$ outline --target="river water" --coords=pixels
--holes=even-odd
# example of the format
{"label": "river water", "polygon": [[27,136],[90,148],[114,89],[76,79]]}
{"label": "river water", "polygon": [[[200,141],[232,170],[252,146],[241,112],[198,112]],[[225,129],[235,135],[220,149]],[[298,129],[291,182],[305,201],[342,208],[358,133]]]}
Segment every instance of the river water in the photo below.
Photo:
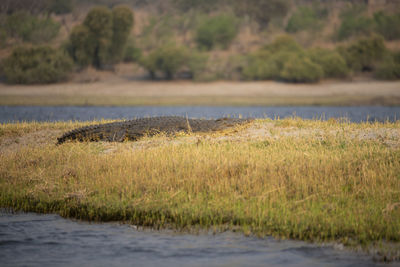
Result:
{"label": "river water", "polygon": [[235,117],[276,118],[283,118],[292,116],[296,116],[307,119],[313,119],[346,118],[353,122],[367,121],[394,121],[400,119],[400,107],[365,106],[357,107],[318,107],[314,106],[286,107],[219,107],[197,106],[168,107],[158,106],[126,107],[94,107],[90,106],[86,107],[66,106],[57,107],[25,106],[0,106],[0,123],[16,121],[64,121],[73,120],[84,121],[96,119],[129,119],[138,117],[157,116],[168,116],[172,115],[199,118],[217,118],[227,116]]}
{"label": "river water", "polygon": [[339,249],[328,246],[320,246],[298,241],[278,241],[272,238],[266,238],[246,237],[241,234],[229,232],[221,233],[215,235],[206,233],[197,235],[164,231],[138,230],[128,225],[122,225],[115,223],[93,224],[85,222],[64,219],[57,215],[42,215],[31,213],[8,213],[3,210],[0,214],[0,266],[158,266],[296,266],[395,266],[395,264],[385,264],[374,262],[371,256]]}

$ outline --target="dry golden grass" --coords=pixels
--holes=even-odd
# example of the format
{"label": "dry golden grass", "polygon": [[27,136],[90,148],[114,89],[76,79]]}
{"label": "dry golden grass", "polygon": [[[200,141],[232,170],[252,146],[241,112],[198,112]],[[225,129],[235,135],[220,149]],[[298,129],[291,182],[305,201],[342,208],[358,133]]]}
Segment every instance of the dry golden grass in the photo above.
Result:
{"label": "dry golden grass", "polygon": [[337,241],[349,245],[357,245],[365,247],[372,245],[388,259],[399,259],[400,220],[400,123],[372,123],[356,124],[333,120],[323,122],[297,119],[271,120],[258,120],[249,126],[218,133],[147,137],[137,142],[115,143],[67,143],[56,147],[56,137],[66,130],[83,125],[82,123],[39,123],[3,124],[0,128],[0,206],[21,210],[39,212],[54,212],[66,217],[100,221],[118,220],[134,224],[158,228],[171,227],[180,229],[207,228],[239,230],[247,234],[268,235],[314,241]]}

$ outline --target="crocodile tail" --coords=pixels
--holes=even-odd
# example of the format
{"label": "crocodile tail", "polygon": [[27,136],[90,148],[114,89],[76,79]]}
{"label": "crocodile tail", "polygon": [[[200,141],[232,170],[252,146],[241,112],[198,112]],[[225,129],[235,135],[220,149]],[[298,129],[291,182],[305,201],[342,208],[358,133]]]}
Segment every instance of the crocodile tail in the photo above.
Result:
{"label": "crocodile tail", "polygon": [[73,140],[82,139],[90,135],[90,133],[94,131],[98,125],[93,125],[95,126],[88,126],[80,128],[75,129],[65,133],[61,137],[57,138],[57,144],[59,145],[67,141],[68,140]]}

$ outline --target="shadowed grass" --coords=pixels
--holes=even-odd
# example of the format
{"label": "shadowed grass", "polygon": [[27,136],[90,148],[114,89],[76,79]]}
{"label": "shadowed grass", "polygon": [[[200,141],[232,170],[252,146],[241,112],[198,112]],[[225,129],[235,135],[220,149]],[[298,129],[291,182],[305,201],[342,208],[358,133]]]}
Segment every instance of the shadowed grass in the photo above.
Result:
{"label": "shadowed grass", "polygon": [[[3,124],[0,128],[0,206],[19,210],[39,212],[55,212],[63,216],[96,221],[124,221],[129,223],[157,228],[170,227],[182,229],[195,227],[240,230],[247,234],[268,235],[314,241],[337,241],[349,245],[367,246],[394,242],[397,246],[400,239],[400,152],[399,145],[400,123],[373,123],[353,124],[342,121],[310,121],[298,119],[258,120],[249,127],[241,127],[228,132],[205,135],[184,134],[173,137],[161,135],[136,142],[116,143],[69,143],[59,146],[54,146],[55,138],[39,144],[14,145],[13,149],[5,149],[15,140],[22,142],[24,137],[44,130],[62,132],[85,124],[63,123],[41,123]],[[388,260],[400,257],[398,247],[391,251],[382,247],[377,251],[384,252]]]}

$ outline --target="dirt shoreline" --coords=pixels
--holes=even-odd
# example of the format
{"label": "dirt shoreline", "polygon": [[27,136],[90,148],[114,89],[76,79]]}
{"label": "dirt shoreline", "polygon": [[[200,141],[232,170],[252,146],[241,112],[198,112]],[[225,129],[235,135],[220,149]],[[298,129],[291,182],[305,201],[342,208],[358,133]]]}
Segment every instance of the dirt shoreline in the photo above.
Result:
{"label": "dirt shoreline", "polygon": [[206,104],[217,105],[309,105],[387,105],[396,106],[400,105],[400,81],[387,82],[371,80],[351,82],[327,81],[316,84],[289,84],[270,81],[250,82],[238,82],[224,81],[205,83],[196,83],[188,81],[159,81],[155,82],[145,81],[130,81],[118,79],[112,79],[104,81],[89,83],[66,83],[47,85],[0,85],[0,105],[7,105],[116,105],[144,105],[148,104],[159,105],[202,105]]}

